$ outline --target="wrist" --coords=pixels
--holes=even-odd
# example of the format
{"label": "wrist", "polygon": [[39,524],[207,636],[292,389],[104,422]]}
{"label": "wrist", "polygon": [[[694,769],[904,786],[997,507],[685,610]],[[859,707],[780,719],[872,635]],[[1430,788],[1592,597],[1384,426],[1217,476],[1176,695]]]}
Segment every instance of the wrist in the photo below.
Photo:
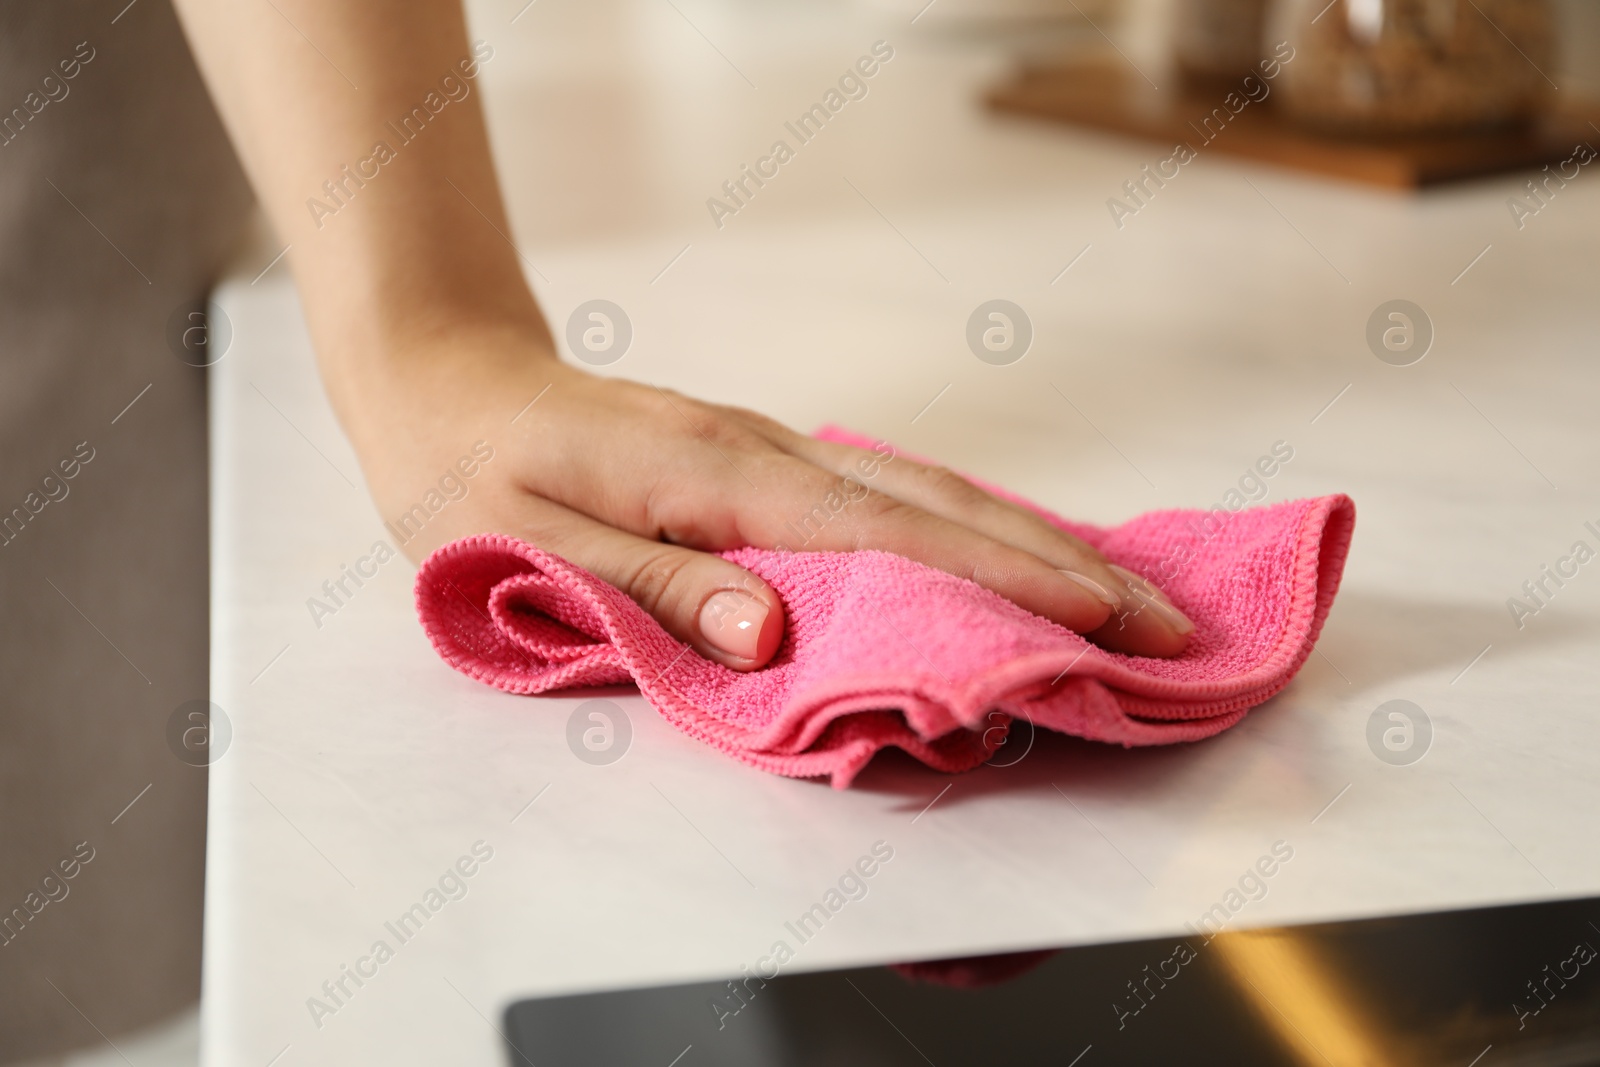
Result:
{"label": "wrist", "polygon": [[562,373],[576,370],[561,363],[541,316],[513,317],[447,313],[438,308],[408,317],[411,329],[373,332],[352,340],[318,338],[319,361],[325,386],[342,424],[360,452],[388,445],[395,437],[422,434],[426,426],[461,428],[481,423],[504,422],[517,412],[498,410],[526,392],[529,400]]}
{"label": "wrist", "polygon": [[[505,344],[555,358],[554,343],[538,305],[519,277],[510,285],[483,278],[480,283],[423,279],[407,285],[345,284],[329,291],[329,297],[307,300],[307,319],[321,361],[355,364],[367,369],[391,368],[418,360],[433,361],[443,350],[466,349],[488,353]],[[313,287],[302,283],[303,292]]]}

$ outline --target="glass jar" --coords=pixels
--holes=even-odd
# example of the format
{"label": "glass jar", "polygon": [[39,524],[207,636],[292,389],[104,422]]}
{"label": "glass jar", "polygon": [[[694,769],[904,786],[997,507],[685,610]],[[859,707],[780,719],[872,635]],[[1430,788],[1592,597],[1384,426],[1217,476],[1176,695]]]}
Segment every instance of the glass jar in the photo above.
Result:
{"label": "glass jar", "polygon": [[1235,79],[1252,72],[1259,59],[1268,0],[1179,0],[1172,15],[1173,53],[1177,67],[1187,80],[1198,82]]}
{"label": "glass jar", "polygon": [[1543,104],[1554,47],[1551,8],[1545,0],[1323,0],[1279,0],[1269,23],[1268,38],[1288,42],[1294,50],[1292,60],[1284,63],[1279,103],[1285,112],[1303,125],[1350,134],[1442,133],[1512,124],[1530,119]]}

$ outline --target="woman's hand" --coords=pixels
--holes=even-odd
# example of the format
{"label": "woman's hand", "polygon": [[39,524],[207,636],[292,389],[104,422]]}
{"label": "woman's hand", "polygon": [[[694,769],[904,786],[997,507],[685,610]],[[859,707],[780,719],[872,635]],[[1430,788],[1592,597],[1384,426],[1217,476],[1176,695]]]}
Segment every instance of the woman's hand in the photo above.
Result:
{"label": "woman's hand", "polygon": [[[564,557],[628,592],[673,635],[730,668],[750,670],[770,660],[783,635],[783,607],[765,582],[710,553],[746,545],[803,550],[884,549],[970,579],[1109,648],[1158,656],[1181,652],[1193,627],[1148,584],[1115,568],[1082,542],[944,470],[807,438],[752,412],[704,404],[651,386],[598,377],[559,362],[514,250],[474,84],[494,48],[468,39],[458,4],[393,5],[382,0],[281,0],[267,5],[175,0],[199,60],[256,190],[289,254],[329,395],[356,447],[380,510],[391,523],[410,512],[481,441],[494,451],[463,498],[434,510],[404,548],[415,558],[444,541],[472,533],[504,531]],[[401,139],[396,115],[426,118],[424,131]]]}
{"label": "woman's hand", "polygon": [[[360,452],[376,502],[414,561],[449,540],[479,532],[505,532],[562,556],[625,591],[672,634],[706,657],[738,670],[756,669],[771,659],[784,633],[784,605],[762,579],[710,553],[745,546],[812,551],[887,550],[972,581],[1115,650],[1162,656],[1181,652],[1193,626],[1147,583],[1108,565],[1098,552],[1026,510],[992,496],[951,472],[896,456],[886,444],[875,451],[813,440],[752,411],[707,404],[651,385],[593,375],[556,359],[541,332],[452,330],[393,359],[385,385],[335,397]],[[478,441],[493,449],[460,498],[414,529],[403,518]]]}

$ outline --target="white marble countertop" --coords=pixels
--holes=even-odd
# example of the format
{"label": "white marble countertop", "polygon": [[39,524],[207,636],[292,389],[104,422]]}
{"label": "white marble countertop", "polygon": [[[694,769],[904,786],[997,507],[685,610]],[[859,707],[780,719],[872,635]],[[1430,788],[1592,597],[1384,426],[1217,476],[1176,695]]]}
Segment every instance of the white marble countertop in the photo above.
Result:
{"label": "white marble countertop", "polygon": [[[565,740],[576,698],[522,699],[472,683],[435,659],[411,613],[411,565],[393,560],[319,627],[306,602],[385,533],[321,391],[293,292],[263,245],[216,296],[235,328],[231,349],[213,371],[213,693],[234,734],[212,769],[203,1032],[208,1065],[502,1063],[498,1013],[518,996],[713,976],[753,963],[877,841],[894,849],[869,888],[797,952],[794,968],[1154,936],[1199,920],[1276,841],[1294,853],[1229,922],[1242,927],[1600,893],[1600,726],[1595,711],[1600,562],[1584,565],[1519,630],[1505,602],[1600,526],[1593,277],[1600,179],[1584,172],[1519,232],[1505,203],[1522,181],[1500,178],[1410,198],[1202,155],[1118,230],[1105,201],[1167,150],[983,114],[974,91],[1003,68],[1000,43],[909,26],[896,10],[620,0],[587,4],[480,4],[476,32],[497,48],[484,80],[521,248],[554,324],[592,297],[625,307],[636,337],[614,372],[761,409],[801,428],[836,420],[1027,493],[1061,512],[1108,523],[1157,506],[1214,504],[1277,441],[1294,447],[1267,499],[1348,491],[1360,512],[1345,584],[1318,650],[1294,685],[1231,731],[1198,745],[1135,752],[1045,738],[1018,764],[950,778],[883,758],[849,791],[764,775],[674,732],[634,694],[608,692],[633,728],[624,758],[603,767],[578,760]],[[704,203],[881,38],[896,54],[821,134],[719,230]],[[966,317],[996,296],[1022,305],[1036,328],[1027,357],[1003,368],[978,361],[965,345]],[[1437,334],[1425,359],[1403,368],[1379,361],[1364,340],[1373,310],[1394,298],[1420,304]],[[1396,766],[1368,748],[1368,718],[1396,698],[1423,708],[1432,731],[1425,757]],[[479,861],[406,941],[388,928],[477,845]],[[322,988],[358,964],[371,975],[332,1001]],[[393,957],[362,963],[383,940]]]}

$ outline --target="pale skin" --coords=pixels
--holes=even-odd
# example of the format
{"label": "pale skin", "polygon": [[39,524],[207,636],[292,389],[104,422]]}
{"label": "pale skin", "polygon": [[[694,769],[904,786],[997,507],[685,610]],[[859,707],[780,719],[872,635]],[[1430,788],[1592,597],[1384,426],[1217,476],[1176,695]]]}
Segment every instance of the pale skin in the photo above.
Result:
{"label": "pale skin", "polygon": [[1149,583],[1108,563],[1095,549],[947,471],[899,457],[878,467],[867,493],[843,481],[870,452],[813,440],[755,412],[701,402],[655,386],[596,376],[561,360],[513,249],[475,84],[319,229],[306,204],[340,168],[370,155],[374,141],[472,53],[458,0],[176,0],[186,32],[262,206],[285,243],[331,400],[358,453],[375,503],[385,517],[405,512],[480,439],[495,448],[466,498],[445,509],[404,549],[415,561],[446,541],[483,531],[511,534],[560,555],[627,592],[670,633],[710,659],[746,672],[767,664],[781,643],[786,616],[771,586],[712,552],[750,545],[770,549],[794,542],[783,526],[835,492],[853,499],[804,546],[807,551],[888,550],[973,581],[1110,649],[1160,657],[1181,653],[1194,626]]}

